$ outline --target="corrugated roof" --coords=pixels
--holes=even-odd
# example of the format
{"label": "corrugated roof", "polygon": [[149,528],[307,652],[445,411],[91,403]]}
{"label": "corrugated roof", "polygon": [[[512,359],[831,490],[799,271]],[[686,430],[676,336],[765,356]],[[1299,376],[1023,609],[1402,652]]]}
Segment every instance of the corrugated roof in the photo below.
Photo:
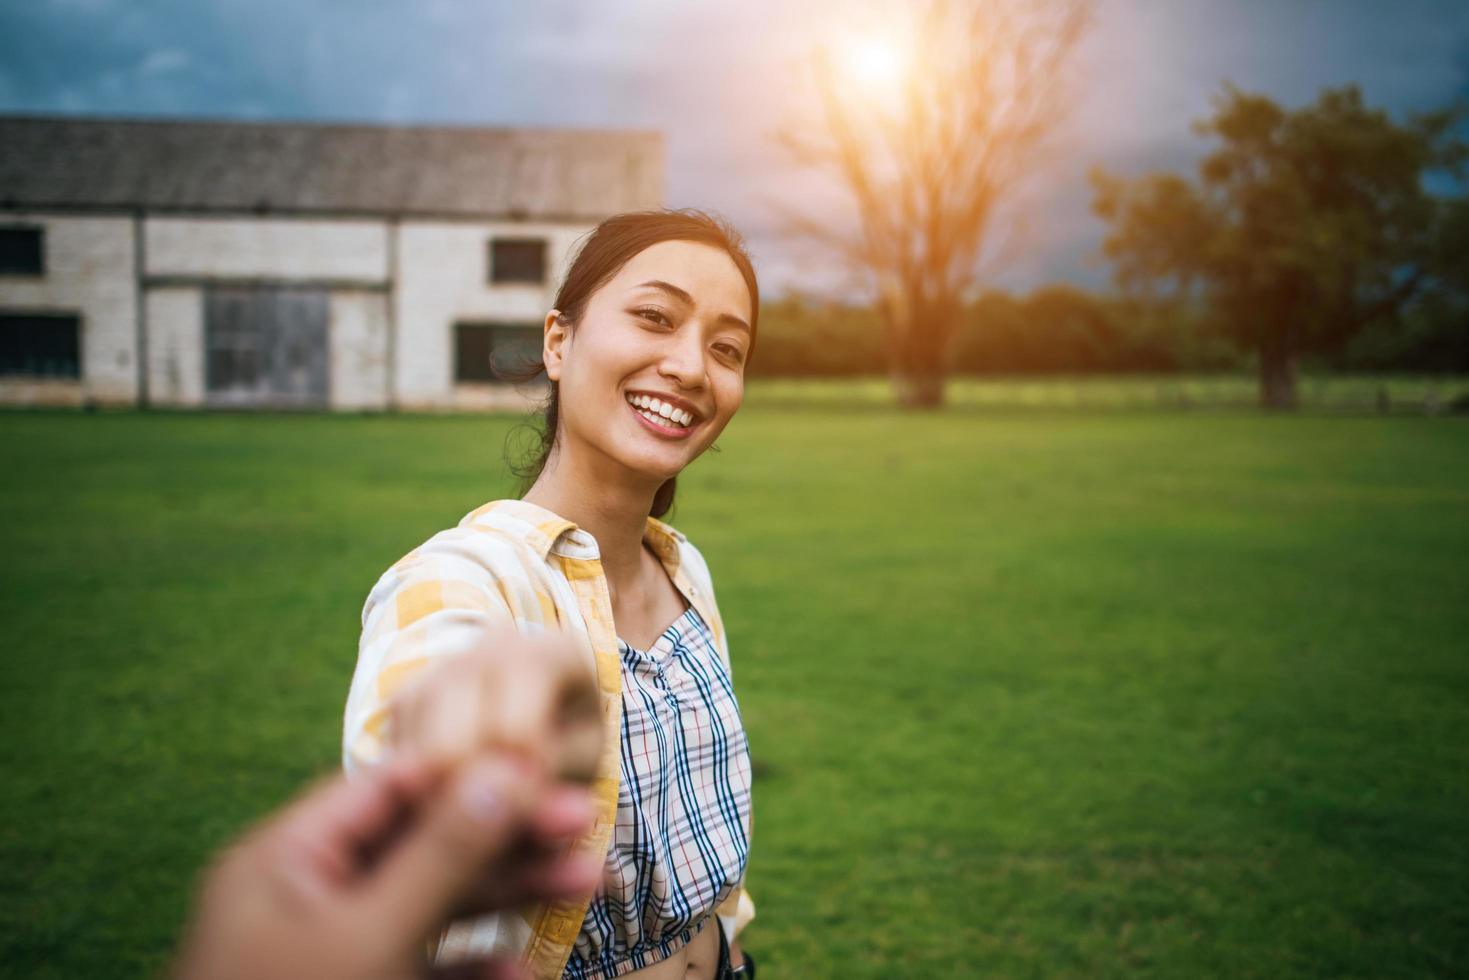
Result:
{"label": "corrugated roof", "polygon": [[173,211],[249,211],[584,219],[662,204],[663,140],[658,132],[638,131],[379,126],[330,124],[90,119],[71,117],[0,116],[0,208],[138,208]]}

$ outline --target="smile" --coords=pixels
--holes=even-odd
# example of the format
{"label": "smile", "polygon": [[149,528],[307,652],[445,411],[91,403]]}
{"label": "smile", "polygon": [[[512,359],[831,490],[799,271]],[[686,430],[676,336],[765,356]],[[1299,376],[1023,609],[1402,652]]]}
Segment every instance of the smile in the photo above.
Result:
{"label": "smile", "polygon": [[632,394],[625,398],[633,412],[649,430],[666,437],[685,438],[696,424],[691,414],[650,396],[639,394]]}

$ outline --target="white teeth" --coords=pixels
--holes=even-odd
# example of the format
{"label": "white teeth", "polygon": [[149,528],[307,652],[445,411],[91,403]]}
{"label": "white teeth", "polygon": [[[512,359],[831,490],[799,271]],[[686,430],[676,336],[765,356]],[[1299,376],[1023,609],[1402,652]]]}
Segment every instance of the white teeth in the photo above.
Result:
{"label": "white teeth", "polygon": [[693,420],[692,414],[655,398],[644,395],[629,395],[626,400],[645,416],[656,423],[667,425],[671,423],[681,427],[687,427]]}

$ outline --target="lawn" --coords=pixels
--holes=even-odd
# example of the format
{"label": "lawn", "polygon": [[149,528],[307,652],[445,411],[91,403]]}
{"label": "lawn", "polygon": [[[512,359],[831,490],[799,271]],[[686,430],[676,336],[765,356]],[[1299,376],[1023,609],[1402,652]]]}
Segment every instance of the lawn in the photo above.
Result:
{"label": "lawn", "polygon": [[[768,977],[1451,977],[1469,969],[1469,421],[1446,417],[1034,411],[901,414],[881,405],[830,407],[755,400],[682,480],[673,521],[701,546],[713,569],[757,769],[750,887],[760,912],[745,937]],[[197,871],[211,850],[335,762],[364,597],[382,569],[483,501],[512,492],[501,457],[510,417],[0,413],[5,683],[0,699],[5,818],[0,824],[0,972],[25,977],[149,975],[165,963]]]}
{"label": "lawn", "polygon": [[[1253,409],[1259,402],[1259,379],[1242,373],[1204,375],[1118,375],[955,377],[947,382],[947,404],[959,408],[1011,409],[1056,408],[1099,410]],[[1459,401],[1458,411],[1469,409],[1469,376],[1330,374],[1303,371],[1297,384],[1301,404],[1313,412],[1404,414],[1434,414],[1451,409]],[[864,377],[847,379],[763,378],[751,384],[757,398],[764,404],[818,405],[836,408],[894,404],[893,387],[886,377]]]}

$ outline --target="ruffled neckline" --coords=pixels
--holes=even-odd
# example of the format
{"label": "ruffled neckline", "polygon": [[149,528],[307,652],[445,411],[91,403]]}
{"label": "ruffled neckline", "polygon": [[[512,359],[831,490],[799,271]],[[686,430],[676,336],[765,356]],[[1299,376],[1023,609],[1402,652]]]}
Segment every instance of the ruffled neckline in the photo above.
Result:
{"label": "ruffled neckline", "polygon": [[670,653],[688,626],[692,625],[691,617],[698,617],[697,609],[691,605],[665,629],[647,650],[639,650],[618,636],[618,641],[621,652],[625,655],[629,653],[657,659]]}

